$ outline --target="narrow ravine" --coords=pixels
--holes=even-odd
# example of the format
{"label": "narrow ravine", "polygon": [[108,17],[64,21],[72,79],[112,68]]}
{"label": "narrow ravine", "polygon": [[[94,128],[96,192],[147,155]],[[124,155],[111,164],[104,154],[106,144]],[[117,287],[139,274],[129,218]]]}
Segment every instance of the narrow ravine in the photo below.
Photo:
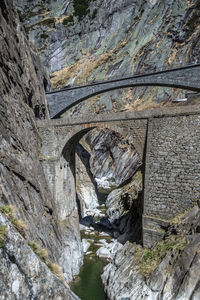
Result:
{"label": "narrow ravine", "polygon": [[78,276],[71,282],[70,287],[75,294],[79,296],[81,300],[106,300],[107,298],[102,284],[101,275],[103,271],[104,266],[108,264],[113,255],[113,251],[119,243],[111,237],[110,233],[99,230],[94,229],[98,224],[103,215],[105,218],[105,205],[100,204],[102,205],[96,208],[100,211],[100,217],[95,217],[93,226],[85,226],[81,224],[80,225],[83,248],[85,256],[84,257],[84,263],[82,267]]}
{"label": "narrow ravine", "polygon": [[101,279],[101,275],[103,271],[103,267],[108,263],[105,259],[100,258],[95,255],[85,255],[84,262],[79,275],[75,279],[72,283],[71,286],[72,291],[77,295],[83,300],[105,300],[107,299],[103,286]]}

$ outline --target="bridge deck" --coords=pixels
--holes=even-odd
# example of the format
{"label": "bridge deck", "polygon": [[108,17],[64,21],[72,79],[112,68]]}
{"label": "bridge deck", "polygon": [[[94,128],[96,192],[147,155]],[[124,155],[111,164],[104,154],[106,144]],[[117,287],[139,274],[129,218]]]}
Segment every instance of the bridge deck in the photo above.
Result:
{"label": "bridge deck", "polygon": [[85,85],[68,88],[61,89],[46,93],[47,98],[49,106],[51,119],[57,117],[63,113],[70,108],[84,100],[104,92],[109,91],[116,89],[129,87],[140,86],[162,86],[185,89],[193,91],[200,92],[200,64],[186,66],[173,69],[155,72],[144,74],[136,74],[132,76],[115,79],[110,79],[106,81],[96,82]]}

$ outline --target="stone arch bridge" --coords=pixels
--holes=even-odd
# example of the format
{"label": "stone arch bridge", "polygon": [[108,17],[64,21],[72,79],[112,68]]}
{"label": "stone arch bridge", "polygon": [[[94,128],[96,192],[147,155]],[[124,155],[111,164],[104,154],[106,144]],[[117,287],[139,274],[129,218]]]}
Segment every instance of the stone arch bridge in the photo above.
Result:
{"label": "stone arch bridge", "polygon": [[70,88],[66,88],[46,93],[51,118],[57,117],[73,106],[77,104],[86,99],[104,92],[122,88],[141,86],[164,86],[168,87],[184,89],[193,91],[200,92],[200,63],[169,70],[164,70],[156,72],[145,74],[139,74],[130,76],[116,79],[110,79],[106,81],[91,83],[83,86],[79,86]]}
{"label": "stone arch bridge", "polygon": [[200,106],[192,105],[194,106],[187,106],[148,110],[137,112],[110,113],[92,116],[84,116],[84,118],[62,119],[48,120],[38,121],[38,128],[42,143],[42,149],[39,158],[41,160],[46,178],[58,207],[61,207],[61,221],[64,221],[68,213],[74,209],[75,201],[70,200],[76,196],[75,186],[74,167],[74,149],[76,144],[81,137],[90,130],[94,128],[108,128],[131,138],[134,145],[145,167],[144,182],[143,225],[143,242],[144,246],[151,246],[154,242],[159,240],[163,237],[164,231],[169,225],[169,220],[178,214],[193,206],[200,197],[200,110]]}

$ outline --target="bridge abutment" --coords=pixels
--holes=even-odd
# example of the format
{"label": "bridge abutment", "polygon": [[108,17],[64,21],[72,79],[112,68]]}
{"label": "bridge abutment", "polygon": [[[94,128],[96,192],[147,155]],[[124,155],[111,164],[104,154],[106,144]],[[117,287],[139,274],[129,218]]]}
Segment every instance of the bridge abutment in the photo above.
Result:
{"label": "bridge abutment", "polygon": [[163,238],[164,234],[168,227],[174,220],[179,215],[183,213],[195,205],[200,196],[200,138],[200,116],[196,115],[181,116],[149,119],[147,145],[144,196],[143,234],[143,243],[145,247],[151,247],[154,243]]}

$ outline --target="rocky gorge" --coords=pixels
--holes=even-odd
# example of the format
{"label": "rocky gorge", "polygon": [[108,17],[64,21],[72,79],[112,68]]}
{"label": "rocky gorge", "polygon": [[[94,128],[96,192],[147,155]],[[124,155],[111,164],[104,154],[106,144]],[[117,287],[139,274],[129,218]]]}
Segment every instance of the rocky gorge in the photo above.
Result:
{"label": "rocky gorge", "polygon": [[[1,174],[0,185],[0,246],[1,266],[0,299],[79,299],[70,289],[68,284],[78,274],[83,263],[83,251],[91,258],[93,253],[87,254],[93,247],[95,255],[108,259],[102,275],[102,280],[107,297],[111,300],[132,299],[200,299],[199,249],[200,237],[200,225],[199,202],[193,203],[192,207],[170,219],[168,227],[160,229],[163,239],[150,249],[142,248],[142,222],[144,190],[145,160],[138,153],[131,135],[124,135],[109,129],[93,129],[76,143],[74,166],[70,165],[65,156],[58,158],[52,153],[48,153],[48,162],[41,151],[44,142],[36,120],[42,119],[49,120],[48,105],[44,93],[51,88],[58,88],[135,73],[155,71],[167,66],[169,68],[199,61],[199,1],[144,1],[111,1],[100,0],[90,1],[16,0],[14,6],[12,1],[2,0],[0,4],[0,73],[0,122],[1,126],[0,161]],[[174,106],[170,99],[186,96],[183,91],[167,88],[138,87],[111,91],[84,101],[63,114],[61,118],[92,114],[99,114],[104,111],[131,111],[164,106]],[[57,165],[55,178],[52,178],[50,170],[56,161]],[[91,235],[96,235],[94,229],[98,231],[98,238],[92,238],[97,245],[91,246]],[[81,238],[79,220],[84,231]]]}

